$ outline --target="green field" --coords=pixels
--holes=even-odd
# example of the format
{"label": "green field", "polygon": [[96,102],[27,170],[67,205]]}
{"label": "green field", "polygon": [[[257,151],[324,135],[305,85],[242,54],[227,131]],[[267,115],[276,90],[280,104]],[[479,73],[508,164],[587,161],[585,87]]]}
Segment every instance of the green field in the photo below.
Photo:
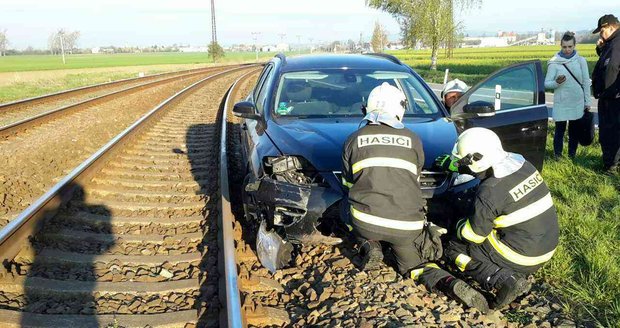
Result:
{"label": "green field", "polygon": [[[546,71],[546,62],[561,48],[558,46],[518,46],[514,47],[494,48],[460,48],[454,50],[452,58],[447,58],[444,51],[439,52],[436,72],[429,69],[431,62],[430,58],[431,54],[430,50],[422,50],[414,51],[408,50],[392,51],[388,52],[416,70],[427,82],[442,83],[445,69],[450,69],[450,78],[458,78],[472,85],[478,82],[496,70],[514,63],[530,60],[542,60],[544,70]],[[577,49],[580,55],[586,58],[591,72],[598,58],[596,54],[594,44],[578,44]]]}
{"label": "green field", "polygon": [[537,275],[549,283],[556,295],[565,305],[565,312],[578,321],[591,323],[603,327],[620,327],[620,177],[610,177],[602,174],[601,151],[597,142],[587,147],[579,147],[575,161],[566,158],[558,161],[552,160],[553,148],[552,144],[553,128],[551,128],[547,140],[547,156],[542,174],[550,189],[557,209],[560,223],[560,244],[553,258]]}
{"label": "green field", "polygon": [[[0,72],[14,72],[63,69],[94,68],[130,66],[141,66],[171,64],[213,64],[212,60],[208,57],[207,53],[140,53],[126,54],[92,54],[66,55],[66,64],[63,64],[60,55],[7,56],[0,57]],[[237,53],[226,53],[225,57],[218,60],[218,64],[250,62],[255,60],[255,53],[251,52],[239,52]],[[272,57],[276,53],[265,53],[259,53],[259,60],[265,60]]]}

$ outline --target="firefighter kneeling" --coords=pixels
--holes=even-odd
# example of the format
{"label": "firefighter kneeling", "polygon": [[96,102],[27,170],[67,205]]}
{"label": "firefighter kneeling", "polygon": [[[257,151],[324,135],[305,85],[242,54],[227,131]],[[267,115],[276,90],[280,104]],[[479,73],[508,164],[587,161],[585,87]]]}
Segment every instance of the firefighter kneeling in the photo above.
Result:
{"label": "firefighter kneeling", "polygon": [[529,291],[530,285],[526,276],[535,272],[546,262],[550,260],[557,246],[559,234],[557,214],[548,188],[537,169],[519,154],[505,152],[497,135],[490,130],[482,128],[471,128],[460,134],[451,157],[446,155],[437,159],[436,164],[452,171],[467,166],[481,181],[475,196],[473,208],[470,214],[456,224],[456,239],[449,242],[446,247],[445,253],[447,260],[453,263],[465,274],[470,276],[480,283],[486,290],[496,289],[496,296],[492,305],[498,309],[510,303],[517,297]]}
{"label": "firefighter kneeling", "polygon": [[471,307],[475,307],[485,313],[488,309],[488,303],[482,295],[463,281],[455,278],[432,262],[442,257],[440,230],[444,230],[427,222],[423,211],[424,203],[419,181],[419,175],[424,163],[424,155],[421,140],[416,134],[404,127],[402,121],[406,106],[406,97],[399,89],[386,82],[371,91],[368,100],[367,114],[364,118],[367,124],[351,135],[345,143],[342,160],[343,164],[343,184],[349,188],[348,197],[351,223],[360,240],[361,247],[367,262],[365,268],[375,268],[383,259],[380,240],[390,245],[396,259],[400,273],[422,283],[430,290],[436,288],[456,298]]}

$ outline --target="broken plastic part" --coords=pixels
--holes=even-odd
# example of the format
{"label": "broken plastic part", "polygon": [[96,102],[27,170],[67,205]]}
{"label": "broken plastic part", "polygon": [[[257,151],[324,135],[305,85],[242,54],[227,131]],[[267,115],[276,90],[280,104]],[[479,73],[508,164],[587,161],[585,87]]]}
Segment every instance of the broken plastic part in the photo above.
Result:
{"label": "broken plastic part", "polygon": [[274,231],[267,231],[265,221],[262,221],[259,228],[256,247],[259,260],[263,266],[273,273],[275,273],[277,269],[283,268],[285,266],[291,261],[292,257],[293,246],[288,242],[284,240]]}

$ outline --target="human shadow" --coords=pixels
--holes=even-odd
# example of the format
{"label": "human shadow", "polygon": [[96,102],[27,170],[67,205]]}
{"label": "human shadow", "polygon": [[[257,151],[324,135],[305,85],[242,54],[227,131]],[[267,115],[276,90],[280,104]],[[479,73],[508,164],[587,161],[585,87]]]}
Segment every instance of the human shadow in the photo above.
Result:
{"label": "human shadow", "polygon": [[[109,269],[97,261],[98,256],[105,253],[115,245],[114,238],[98,238],[97,234],[111,234],[111,212],[106,206],[99,204],[88,204],[83,187],[78,183],[66,189],[68,202],[55,213],[50,212],[42,222],[38,231],[30,240],[30,255],[16,258],[17,271],[24,277],[23,312],[21,319],[21,327],[40,326],[94,327],[109,324],[109,322],[100,322],[96,316],[103,300],[96,298],[95,288],[98,282],[112,279]],[[51,315],[73,315],[68,321]]]}

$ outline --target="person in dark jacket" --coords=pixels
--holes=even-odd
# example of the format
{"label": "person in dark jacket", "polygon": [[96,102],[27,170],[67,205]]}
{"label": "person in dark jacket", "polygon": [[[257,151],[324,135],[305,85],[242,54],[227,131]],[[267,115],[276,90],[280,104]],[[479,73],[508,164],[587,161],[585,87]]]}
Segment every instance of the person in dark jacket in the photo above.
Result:
{"label": "person in dark jacket", "polygon": [[609,14],[601,17],[598,21],[598,25],[593,34],[600,33],[600,39],[598,40],[596,50],[599,57],[592,74],[592,85],[594,97],[598,99],[599,128],[599,139],[603,153],[602,157],[604,169],[608,174],[615,175],[619,175],[620,151],[620,40],[619,32],[620,24],[616,16]]}
{"label": "person in dark jacket", "polygon": [[367,114],[363,120],[367,123],[348,138],[345,144],[342,157],[343,173],[342,182],[349,189],[347,198],[353,230],[360,238],[361,248],[366,259],[365,269],[375,269],[383,259],[380,241],[390,245],[398,265],[399,272],[423,283],[429,290],[436,288],[455,297],[470,307],[474,307],[485,313],[488,309],[488,303],[482,295],[463,281],[455,278],[432,262],[442,257],[441,241],[439,237],[442,229],[427,222],[423,208],[425,204],[419,182],[419,178],[424,162],[424,153],[420,138],[413,132],[405,127],[402,122],[407,102],[404,92],[386,82],[372,90],[368,97]]}
{"label": "person in dark jacket", "polygon": [[448,242],[445,252],[447,262],[452,263],[461,271],[481,284],[482,288],[491,291],[494,287],[497,292],[492,306],[499,309],[512,302],[515,298],[529,290],[530,284],[527,279],[527,275],[534,273],[553,256],[559,239],[559,231],[557,214],[549,190],[540,174],[535,167],[520,155],[504,151],[499,138],[493,131],[478,127],[465,130],[458,138],[450,160],[445,157],[439,158],[436,162],[441,168],[454,170],[466,167],[481,180],[475,195],[473,207],[467,217],[456,223],[456,238]]}

